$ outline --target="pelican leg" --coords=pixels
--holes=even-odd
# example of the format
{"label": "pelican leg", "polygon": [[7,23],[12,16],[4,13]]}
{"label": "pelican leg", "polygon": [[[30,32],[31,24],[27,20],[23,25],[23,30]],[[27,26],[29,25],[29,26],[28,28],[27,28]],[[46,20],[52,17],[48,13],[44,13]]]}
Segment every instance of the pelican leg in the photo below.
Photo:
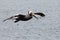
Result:
{"label": "pelican leg", "polygon": [[17,21],[17,20],[13,22],[15,23],[19,21]]}
{"label": "pelican leg", "polygon": [[18,18],[16,18],[14,22],[15,23],[21,20]]}

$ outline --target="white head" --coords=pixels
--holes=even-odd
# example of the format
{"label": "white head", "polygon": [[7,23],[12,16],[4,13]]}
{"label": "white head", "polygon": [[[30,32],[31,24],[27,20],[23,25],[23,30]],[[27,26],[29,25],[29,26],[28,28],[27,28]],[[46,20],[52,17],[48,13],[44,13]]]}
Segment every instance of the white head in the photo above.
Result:
{"label": "white head", "polygon": [[32,13],[32,11],[28,11],[28,14]]}
{"label": "white head", "polygon": [[28,13],[30,16],[34,16],[37,20],[38,19],[32,11],[28,11]]}

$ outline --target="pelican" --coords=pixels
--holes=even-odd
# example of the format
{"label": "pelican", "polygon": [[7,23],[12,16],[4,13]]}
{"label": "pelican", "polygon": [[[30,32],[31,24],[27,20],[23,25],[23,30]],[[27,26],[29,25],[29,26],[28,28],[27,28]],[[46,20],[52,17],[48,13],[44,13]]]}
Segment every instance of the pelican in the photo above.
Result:
{"label": "pelican", "polygon": [[19,14],[14,16],[12,16],[4,20],[5,21],[10,19],[14,19],[15,20],[14,23],[18,22],[19,21],[27,21],[33,18],[34,16],[37,20],[38,18],[34,15],[40,15],[38,16],[44,17],[46,15],[40,12],[33,13],[32,11],[28,11],[28,14],[26,15]]}

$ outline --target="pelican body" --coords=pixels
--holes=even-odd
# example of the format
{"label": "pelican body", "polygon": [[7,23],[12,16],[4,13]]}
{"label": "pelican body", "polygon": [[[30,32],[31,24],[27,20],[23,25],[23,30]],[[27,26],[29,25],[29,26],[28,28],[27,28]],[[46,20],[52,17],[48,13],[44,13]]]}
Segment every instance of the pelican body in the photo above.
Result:
{"label": "pelican body", "polygon": [[14,22],[17,23],[15,22],[22,21],[27,21],[31,19],[32,19],[32,14],[27,15],[23,15],[19,14],[21,15],[14,16],[17,17]]}

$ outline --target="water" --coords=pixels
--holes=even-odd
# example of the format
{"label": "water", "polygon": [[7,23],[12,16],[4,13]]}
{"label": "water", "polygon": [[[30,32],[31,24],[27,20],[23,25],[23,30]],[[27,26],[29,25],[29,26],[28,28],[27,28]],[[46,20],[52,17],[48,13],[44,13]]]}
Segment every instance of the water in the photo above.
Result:
{"label": "water", "polygon": [[[60,2],[59,0],[0,0],[0,40],[60,40],[60,18],[59,20],[60,16],[60,4],[59,6]],[[42,18],[43,17],[39,17],[39,19],[37,20],[34,18],[30,20],[25,22],[23,21],[24,22],[21,21],[17,23],[15,23],[11,20],[9,20],[5,22],[3,22],[3,20],[18,13],[18,14],[23,13],[23,14],[27,14],[28,9],[29,10],[32,10],[34,12],[43,12],[46,16]]]}

